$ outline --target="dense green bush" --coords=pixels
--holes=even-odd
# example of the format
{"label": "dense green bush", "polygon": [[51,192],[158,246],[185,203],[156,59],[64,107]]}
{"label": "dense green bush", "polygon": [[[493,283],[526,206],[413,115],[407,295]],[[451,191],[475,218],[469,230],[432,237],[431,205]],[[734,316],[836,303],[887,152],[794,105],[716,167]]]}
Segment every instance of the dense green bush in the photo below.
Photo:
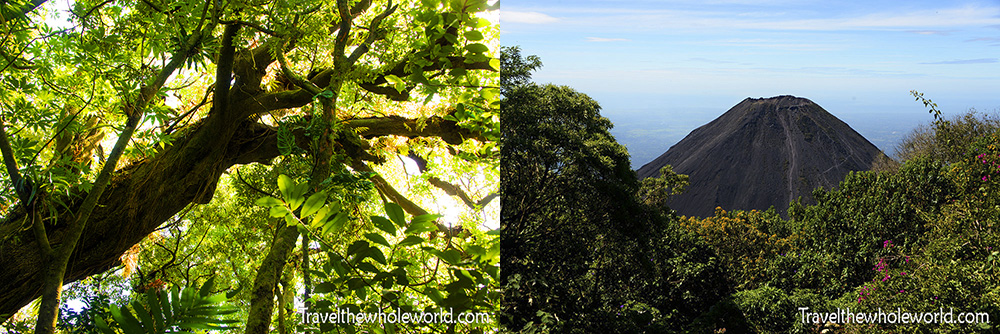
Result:
{"label": "dense green bush", "polygon": [[699,235],[720,256],[729,284],[738,290],[698,318],[689,329],[699,331],[803,333],[836,327],[851,333],[977,333],[997,330],[993,324],[927,324],[915,325],[871,324],[823,325],[801,322],[798,307],[809,307],[811,312],[834,312],[839,308],[859,312],[893,311],[914,312],[936,312],[941,308],[957,312],[982,312],[990,315],[993,322],[1000,316],[1000,221],[1000,131],[961,141],[965,147],[948,149],[964,152],[951,162],[939,160],[929,155],[919,155],[892,171],[851,173],[833,190],[815,190],[816,205],[790,204],[790,220],[755,211],[718,211],[715,217],[685,220],[682,227]]}

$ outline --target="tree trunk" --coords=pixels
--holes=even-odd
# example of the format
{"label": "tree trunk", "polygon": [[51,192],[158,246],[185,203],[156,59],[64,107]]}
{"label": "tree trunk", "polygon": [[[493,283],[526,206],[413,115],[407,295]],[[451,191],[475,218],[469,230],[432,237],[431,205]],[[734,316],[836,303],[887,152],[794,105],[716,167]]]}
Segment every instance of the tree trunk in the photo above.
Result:
{"label": "tree trunk", "polygon": [[269,333],[274,304],[274,296],[287,258],[290,252],[294,247],[299,234],[295,226],[284,226],[279,231],[260,267],[256,276],[252,292],[251,303],[245,330],[245,334],[258,333]]}

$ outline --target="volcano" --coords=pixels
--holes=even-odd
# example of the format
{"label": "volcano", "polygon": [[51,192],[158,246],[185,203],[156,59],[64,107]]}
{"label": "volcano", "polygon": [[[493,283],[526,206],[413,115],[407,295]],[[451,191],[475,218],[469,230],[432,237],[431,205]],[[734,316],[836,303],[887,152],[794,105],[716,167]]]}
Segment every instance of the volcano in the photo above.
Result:
{"label": "volcano", "polygon": [[716,206],[728,210],[765,210],[773,206],[783,217],[790,202],[802,196],[803,203],[813,203],[812,192],[817,187],[830,188],[837,185],[849,172],[869,170],[877,159],[884,157],[884,153],[845,123],[810,100],[791,95],[757,99],[747,98],[716,119],[694,130],[662,155],[638,169],[637,173],[640,179],[659,176],[659,169],[665,165],[672,165],[675,172],[689,175],[690,184],[685,193],[673,196],[666,204],[680,215],[699,217],[713,216]]}

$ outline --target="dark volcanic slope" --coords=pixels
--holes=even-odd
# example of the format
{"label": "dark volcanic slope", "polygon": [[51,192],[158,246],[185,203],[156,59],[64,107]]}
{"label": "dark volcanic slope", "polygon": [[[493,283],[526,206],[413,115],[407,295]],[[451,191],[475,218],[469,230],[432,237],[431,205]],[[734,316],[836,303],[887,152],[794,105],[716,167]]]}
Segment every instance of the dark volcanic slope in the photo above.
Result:
{"label": "dark volcanic slope", "polygon": [[682,215],[703,217],[713,215],[715,207],[720,206],[725,209],[764,210],[773,206],[783,214],[791,200],[802,196],[805,202],[812,203],[811,193],[814,188],[821,186],[828,189],[840,182],[849,171],[869,170],[876,158],[884,153],[843,122],[810,100],[791,96],[779,96],[765,99],[746,99],[713,121],[696,129],[666,152],[637,171],[639,178],[658,176],[659,169],[669,163],[677,173],[689,174],[691,184],[686,193],[673,197],[668,205]]}

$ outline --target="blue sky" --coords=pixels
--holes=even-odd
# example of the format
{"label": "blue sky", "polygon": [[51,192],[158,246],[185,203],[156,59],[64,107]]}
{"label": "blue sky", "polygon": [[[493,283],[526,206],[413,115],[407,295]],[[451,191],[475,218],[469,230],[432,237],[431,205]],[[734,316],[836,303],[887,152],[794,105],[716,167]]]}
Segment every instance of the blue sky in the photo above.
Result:
{"label": "blue sky", "polygon": [[[956,114],[971,108],[990,112],[1000,107],[1000,1],[867,1],[863,2],[702,0],[658,1],[620,0],[548,1],[501,0],[501,44],[521,46],[523,53],[539,55],[545,66],[533,76],[536,81],[570,86],[595,98],[604,108],[603,114],[616,123],[615,136],[631,149],[661,152],[701,124],[707,123],[746,97],[767,97],[787,94],[810,98],[852,126],[888,153],[907,130],[930,119],[924,107],[908,95],[914,88],[935,101],[947,113]],[[640,165],[656,155],[633,152],[634,164]]]}

